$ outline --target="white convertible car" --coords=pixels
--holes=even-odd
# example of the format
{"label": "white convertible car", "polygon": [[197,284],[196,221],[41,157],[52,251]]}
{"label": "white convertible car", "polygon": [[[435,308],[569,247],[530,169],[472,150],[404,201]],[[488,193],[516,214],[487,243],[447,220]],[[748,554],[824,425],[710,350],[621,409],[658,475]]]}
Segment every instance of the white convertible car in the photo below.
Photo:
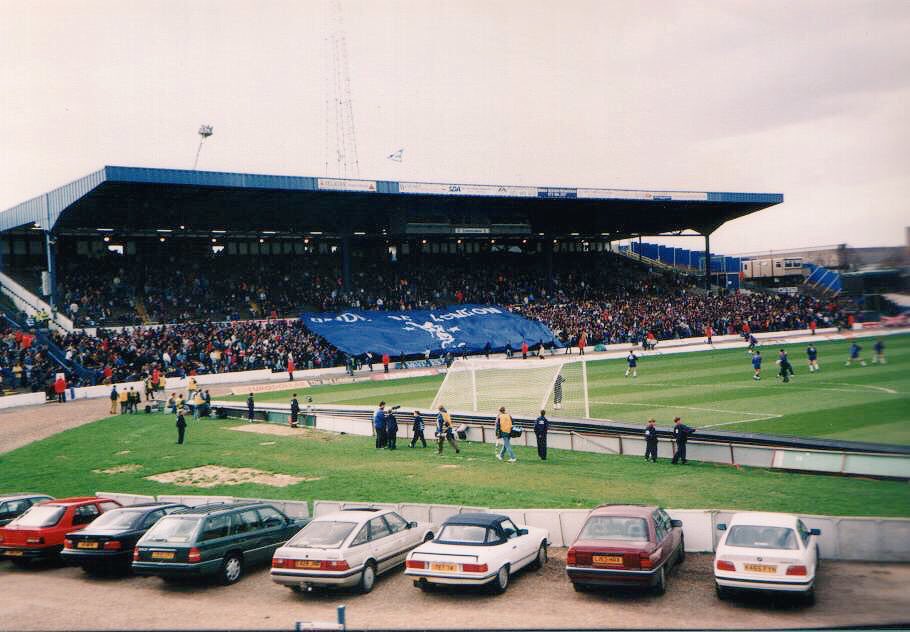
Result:
{"label": "white convertible car", "polygon": [[808,603],[814,602],[814,593],[818,556],[817,536],[821,535],[819,529],[808,529],[797,516],[773,513],[744,512],[734,514],[729,524],[718,524],[716,528],[725,532],[717,546],[714,568],[717,596],[724,601],[733,590],[768,591],[782,591],[802,594]]}
{"label": "white convertible car", "polygon": [[414,585],[423,590],[435,584],[478,585],[490,585],[495,592],[502,593],[507,589],[512,574],[527,566],[542,567],[547,561],[548,532],[541,528],[515,525],[506,515],[479,513],[465,513],[453,516],[445,521],[434,540],[423,544],[411,551],[406,560],[405,573],[415,578]]}
{"label": "white convertible car", "polygon": [[276,550],[272,560],[271,577],[275,582],[289,587],[298,592],[309,590],[316,586],[357,587],[364,593],[372,591],[376,576],[401,564],[409,551],[421,543],[433,537],[432,525],[428,523],[408,522],[394,511],[371,508],[357,508],[344,510],[315,518],[302,529],[283,546]]}

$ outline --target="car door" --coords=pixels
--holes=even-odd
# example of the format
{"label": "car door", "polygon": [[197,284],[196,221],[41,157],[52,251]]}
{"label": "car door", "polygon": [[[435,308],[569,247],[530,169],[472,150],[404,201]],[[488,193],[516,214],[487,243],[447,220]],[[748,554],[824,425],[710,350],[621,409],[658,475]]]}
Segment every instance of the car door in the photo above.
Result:
{"label": "car door", "polygon": [[664,528],[670,536],[670,553],[672,554],[680,545],[682,541],[682,529],[677,527],[672,527],[672,520],[668,514],[663,509],[659,509],[657,513],[660,517]]}
{"label": "car door", "polygon": [[272,541],[264,532],[261,517],[254,507],[237,512],[232,515],[231,532],[244,552],[245,560],[252,564],[261,562],[268,558],[270,559],[273,552]]}
{"label": "car door", "polygon": [[811,535],[811,531],[806,527],[802,520],[797,520],[797,530],[803,550],[803,554],[807,567],[810,572],[811,576],[814,576],[818,561],[817,544],[815,536]]}
{"label": "car door", "polygon": [[652,522],[655,534],[655,540],[660,551],[660,558],[655,565],[665,563],[672,554],[673,548],[672,537],[668,525],[664,523],[659,511],[655,511],[652,515]]}
{"label": "car door", "polygon": [[408,529],[408,522],[395,512],[388,512],[384,517],[389,528],[390,532],[390,554],[395,556],[390,562],[391,567],[397,565],[403,562],[408,550],[419,543],[419,539],[412,543],[415,530]]}
{"label": "car door", "polygon": [[370,544],[371,556],[377,561],[377,573],[381,573],[388,569],[392,564],[392,558],[394,558],[394,540],[391,536],[391,532],[383,516],[378,516],[369,520]]}
{"label": "car door", "polygon": [[520,535],[518,527],[509,519],[505,519],[500,522],[500,526],[507,541],[507,549],[513,569],[516,570],[522,566],[529,562],[529,556],[536,552],[536,548],[532,542],[530,535]]}
{"label": "car door", "polygon": [[260,546],[264,547],[264,555],[271,556],[277,548],[289,539],[288,530],[289,530],[287,518],[272,506],[262,506],[257,508],[261,521],[261,527],[259,531],[261,535],[261,542]]}

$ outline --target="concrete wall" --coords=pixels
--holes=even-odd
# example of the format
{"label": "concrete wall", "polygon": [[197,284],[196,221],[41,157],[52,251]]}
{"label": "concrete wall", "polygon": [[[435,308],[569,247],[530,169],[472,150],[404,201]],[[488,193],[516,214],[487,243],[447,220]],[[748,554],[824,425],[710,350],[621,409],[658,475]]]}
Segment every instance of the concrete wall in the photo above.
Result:
{"label": "concrete wall", "polygon": [[0,397],[0,409],[11,408],[23,406],[42,404],[46,402],[46,396],[44,392],[39,392],[35,393],[27,393],[15,395],[4,396]]}

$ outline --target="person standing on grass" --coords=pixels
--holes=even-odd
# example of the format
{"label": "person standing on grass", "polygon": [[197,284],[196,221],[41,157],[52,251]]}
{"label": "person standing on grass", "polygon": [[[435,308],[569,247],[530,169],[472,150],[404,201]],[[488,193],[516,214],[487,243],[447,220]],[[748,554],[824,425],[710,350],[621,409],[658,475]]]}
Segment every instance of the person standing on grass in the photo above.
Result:
{"label": "person standing on grass", "polygon": [[873,364],[886,364],[884,352],[884,344],[881,340],[877,340],[873,347],[874,353],[872,361]]}
{"label": "person standing on grass", "polygon": [[625,373],[625,377],[627,377],[631,374],[633,378],[637,378],[637,361],[638,357],[635,355],[634,350],[630,350],[629,354],[627,356],[627,361],[628,367]]}
{"label": "person standing on grass", "polygon": [[455,450],[456,454],[461,453],[456,440],[451,417],[444,406],[439,406],[436,422],[436,436],[438,447],[437,455],[442,455],[445,441],[448,441]]}
{"label": "person standing on grass", "polygon": [[585,331],[582,331],[579,335],[577,344],[579,351],[579,355],[584,356],[585,354],[585,349],[587,345],[587,335]]}
{"label": "person standing on grass", "polygon": [[377,409],[373,415],[373,427],[375,432],[376,440],[375,446],[377,450],[385,447],[386,443],[385,432],[386,422],[385,401],[381,401]]}
{"label": "person standing on grass", "polygon": [[549,428],[549,422],[546,417],[546,411],[541,409],[540,416],[535,420],[534,429],[537,445],[538,455],[541,460],[547,460],[547,435]]}
{"label": "person standing on grass", "polygon": [[386,448],[390,450],[397,450],[397,437],[398,427],[396,415],[393,408],[386,414],[385,421]]}
{"label": "person standing on grass", "polygon": [[753,380],[759,381],[761,378],[761,368],[762,358],[760,352],[756,350],[751,360],[752,365],[754,372],[753,376]]}
{"label": "person standing on grass", "polygon": [[116,385],[114,385],[109,396],[111,404],[110,409],[110,414],[113,415],[117,414],[117,410],[119,399],[119,395],[117,390]]}
{"label": "person standing on grass", "polygon": [[255,404],[254,400],[254,396],[251,391],[246,401],[247,409],[247,418],[249,423],[253,423],[254,419]]}
{"label": "person standing on grass", "polygon": [[672,464],[676,464],[681,460],[682,464],[687,464],[686,451],[686,444],[689,436],[695,432],[695,430],[682,423],[680,417],[674,418],[673,436],[676,442],[677,448],[672,460]]}
{"label": "person standing on grass", "polygon": [[780,368],[779,375],[782,379],[784,383],[790,382],[790,376],[794,374],[793,367],[789,361],[788,356],[785,350],[781,349],[779,353],[779,358],[777,362]]}
{"label": "person standing on grass", "polygon": [[185,419],[185,410],[182,408],[180,408],[177,413],[176,424],[177,431],[178,433],[177,444],[183,444],[184,442],[185,430],[187,425]]}
{"label": "person standing on grass", "polygon": [[299,402],[297,398],[297,394],[294,393],[291,400],[290,409],[290,414],[289,425],[294,428],[298,427],[298,420],[300,408]]}
{"label": "person standing on grass", "polygon": [[414,415],[412,431],[412,439],[409,445],[412,449],[415,447],[418,440],[421,442],[423,447],[426,449],[427,445],[424,434],[425,428],[425,422],[419,410],[415,410]]}
{"label": "person standing on grass", "polygon": [[567,380],[560,372],[557,376],[554,382],[553,391],[554,408],[558,410],[562,408],[563,390],[562,386]]}
{"label": "person standing on grass", "polygon": [[844,366],[851,366],[854,361],[858,361],[861,366],[865,367],[866,363],[860,356],[861,351],[862,347],[855,342],[854,341],[851,345],[849,352],[849,357]]}
{"label": "person standing on grass", "polygon": [[502,439],[503,444],[496,456],[498,460],[502,461],[505,454],[508,453],[510,463],[514,463],[517,459],[511,446],[511,434],[513,426],[513,422],[511,417],[506,411],[505,407],[500,407],[496,420],[496,431],[497,437]]}
{"label": "person standing on grass", "polygon": [[657,462],[658,441],[658,437],[654,419],[649,419],[645,428],[644,435],[646,444],[645,459],[646,461],[650,460],[653,462]]}
{"label": "person standing on grass", "polygon": [[757,353],[756,346],[758,345],[758,341],[755,336],[750,333],[748,337],[748,353],[753,354]]}
{"label": "person standing on grass", "polygon": [[810,343],[806,350],[808,360],[808,364],[810,372],[816,372],[820,369],[817,360],[817,350],[815,346]]}

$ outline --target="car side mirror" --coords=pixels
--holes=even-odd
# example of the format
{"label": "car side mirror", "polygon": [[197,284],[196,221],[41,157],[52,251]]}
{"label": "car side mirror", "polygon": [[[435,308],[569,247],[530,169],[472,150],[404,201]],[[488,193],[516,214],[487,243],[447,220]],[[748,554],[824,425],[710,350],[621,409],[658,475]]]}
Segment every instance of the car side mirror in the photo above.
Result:
{"label": "car side mirror", "polygon": [[518,530],[518,535],[521,536],[528,535],[529,531],[525,528],[522,528]]}
{"label": "car side mirror", "polygon": [[676,519],[672,519],[671,522],[671,527],[677,527],[681,528],[683,526],[683,522],[680,520]]}
{"label": "car side mirror", "polygon": [[727,525],[724,523],[719,523],[716,528],[720,531],[724,531],[727,529]]}
{"label": "car side mirror", "polygon": [[416,521],[412,521],[408,523],[407,528],[410,529],[417,528],[418,524]]}
{"label": "car side mirror", "polygon": [[820,536],[821,534],[821,530],[817,528],[812,528],[814,529],[810,529],[810,535],[816,536]]}

